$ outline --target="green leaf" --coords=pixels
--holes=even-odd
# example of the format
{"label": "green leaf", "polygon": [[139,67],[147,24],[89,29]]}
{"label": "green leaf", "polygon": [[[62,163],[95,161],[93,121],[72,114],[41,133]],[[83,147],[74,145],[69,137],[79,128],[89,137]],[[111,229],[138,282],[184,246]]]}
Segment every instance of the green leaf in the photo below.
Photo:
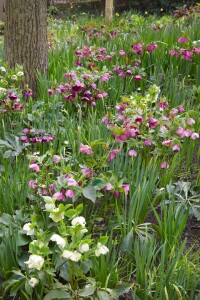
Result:
{"label": "green leaf", "polygon": [[120,247],[120,251],[123,252],[130,252],[132,250],[133,238],[133,231],[131,230],[125,237]]}
{"label": "green leaf", "polygon": [[63,299],[72,299],[71,295],[67,292],[65,290],[61,290],[61,289],[59,290],[53,290],[47,293],[45,297],[44,296],[43,300],[48,300]]}
{"label": "green leaf", "polygon": [[96,287],[91,285],[86,285],[84,288],[78,291],[78,295],[84,297],[90,296],[93,295],[96,289]]}
{"label": "green leaf", "polygon": [[111,296],[106,292],[104,291],[98,291],[97,294],[99,300],[112,300]]}
{"label": "green leaf", "polygon": [[96,178],[98,179],[93,180],[92,184],[93,186],[99,188],[97,189],[101,189],[105,187],[105,186],[109,183],[104,180],[100,179]]}
{"label": "green leaf", "polygon": [[6,141],[0,139],[0,146],[4,147],[5,146],[9,147],[7,148],[12,148],[10,144]]}
{"label": "green leaf", "polygon": [[69,209],[69,210],[65,212],[65,214],[67,217],[67,218],[71,219],[75,217],[76,217],[77,213],[75,209]]}
{"label": "green leaf", "polygon": [[115,288],[116,293],[117,291],[118,296],[120,296],[126,293],[128,293],[131,288],[132,288],[133,284],[125,283],[123,283],[119,285]]}
{"label": "green leaf", "polygon": [[0,218],[0,224],[4,224],[4,225],[8,226],[12,223],[14,223],[13,219],[9,214],[3,213]]}
{"label": "green leaf", "polygon": [[13,151],[11,150],[9,150],[5,152],[3,156],[3,158],[9,158],[11,155],[12,157]]}
{"label": "green leaf", "polygon": [[83,195],[85,198],[91,200],[94,204],[96,200],[96,192],[95,188],[91,185],[86,186],[83,190]]}
{"label": "green leaf", "polygon": [[27,236],[23,234],[23,235],[19,232],[18,231],[18,235],[17,244],[18,246],[22,246],[26,245],[30,243],[30,237]]}
{"label": "green leaf", "polygon": [[80,215],[83,210],[83,203],[79,204],[76,208],[76,211],[77,215]]}

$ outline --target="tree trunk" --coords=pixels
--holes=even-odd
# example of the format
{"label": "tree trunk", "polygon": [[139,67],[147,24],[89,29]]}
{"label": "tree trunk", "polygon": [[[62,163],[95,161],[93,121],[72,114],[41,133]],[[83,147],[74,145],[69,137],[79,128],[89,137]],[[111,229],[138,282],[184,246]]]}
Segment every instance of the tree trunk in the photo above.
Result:
{"label": "tree trunk", "polygon": [[4,0],[0,0],[0,21],[4,21],[4,16],[5,18],[4,13]]}
{"label": "tree trunk", "polygon": [[47,72],[47,57],[48,53],[47,38],[47,0],[5,0],[5,13],[6,17],[5,26],[5,41],[4,45],[5,55],[5,59],[8,63],[10,68],[14,68],[16,64],[24,66],[25,81],[32,90],[34,98],[37,94],[37,72]]}
{"label": "tree trunk", "polygon": [[112,22],[113,14],[113,0],[106,0],[105,5],[105,20],[106,24],[110,24],[111,20]]}

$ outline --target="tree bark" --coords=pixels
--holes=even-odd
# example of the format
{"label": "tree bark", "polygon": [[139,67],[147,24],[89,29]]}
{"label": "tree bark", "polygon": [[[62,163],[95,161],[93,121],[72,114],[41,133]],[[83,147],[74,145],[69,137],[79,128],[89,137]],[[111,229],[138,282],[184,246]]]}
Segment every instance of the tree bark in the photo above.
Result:
{"label": "tree bark", "polygon": [[111,20],[112,22],[113,14],[113,8],[114,8],[113,4],[113,0],[106,0],[105,5],[105,20],[106,24],[110,24]]}
{"label": "tree bark", "polygon": [[5,0],[5,13],[6,17],[5,26],[5,40],[4,45],[5,55],[5,59],[8,63],[9,67],[15,68],[16,64],[23,65],[25,77],[25,81],[33,91],[33,96],[36,96],[37,92],[37,71],[46,73],[48,61],[47,58],[48,54],[47,37],[47,0]]}

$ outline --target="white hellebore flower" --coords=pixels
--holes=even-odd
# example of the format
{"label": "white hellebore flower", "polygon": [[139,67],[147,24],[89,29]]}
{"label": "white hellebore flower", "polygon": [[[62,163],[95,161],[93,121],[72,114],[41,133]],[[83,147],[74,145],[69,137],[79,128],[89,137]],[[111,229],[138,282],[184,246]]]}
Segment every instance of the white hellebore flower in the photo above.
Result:
{"label": "white hellebore flower", "polygon": [[51,210],[55,209],[55,204],[53,203],[46,203],[45,205],[45,209],[48,211],[53,211]]}
{"label": "white hellebore flower", "polygon": [[27,233],[26,234],[30,236],[33,235],[34,235],[35,231],[34,228],[30,228],[32,227],[32,224],[31,223],[27,223],[23,226],[23,230]]}
{"label": "white hellebore flower", "polygon": [[5,67],[0,67],[0,71],[5,72],[6,72],[6,71]]}
{"label": "white hellebore flower", "polygon": [[73,226],[82,225],[80,226],[85,227],[86,223],[85,218],[81,216],[79,217],[77,217],[73,219],[71,223],[72,225]]}
{"label": "white hellebore flower", "polygon": [[106,246],[101,244],[102,243],[98,243],[97,245],[97,249],[95,250],[95,254],[98,258],[98,256],[107,254],[109,251],[109,250]]}
{"label": "white hellebore flower", "polygon": [[65,250],[62,255],[62,257],[63,257],[72,261],[75,261],[76,262],[80,260],[82,256],[81,253],[80,253],[77,251],[72,252],[72,251]]}
{"label": "white hellebore flower", "polygon": [[62,247],[63,248],[64,248],[66,244],[66,240],[64,238],[57,234],[53,234],[51,238],[49,239],[52,241],[56,242],[57,245]]}
{"label": "white hellebore flower", "polygon": [[82,253],[90,251],[89,250],[89,244],[85,243],[79,246],[79,251]]}
{"label": "white hellebore flower", "polygon": [[21,71],[20,71],[16,74],[19,78],[20,77],[24,76],[24,73]]}
{"label": "white hellebore flower", "polygon": [[12,75],[11,78],[13,80],[17,80],[17,76],[16,75]]}
{"label": "white hellebore flower", "polygon": [[64,212],[60,212],[59,209],[60,208],[54,208],[51,212],[49,216],[54,222],[58,222],[64,219]]}
{"label": "white hellebore flower", "polygon": [[39,280],[33,277],[29,280],[29,284],[33,289],[39,282]]}
{"label": "white hellebore flower", "polygon": [[31,256],[30,254],[29,260],[24,263],[28,264],[28,267],[31,268],[36,268],[34,269],[40,270],[42,267],[44,263],[44,258],[41,256],[32,254]]}

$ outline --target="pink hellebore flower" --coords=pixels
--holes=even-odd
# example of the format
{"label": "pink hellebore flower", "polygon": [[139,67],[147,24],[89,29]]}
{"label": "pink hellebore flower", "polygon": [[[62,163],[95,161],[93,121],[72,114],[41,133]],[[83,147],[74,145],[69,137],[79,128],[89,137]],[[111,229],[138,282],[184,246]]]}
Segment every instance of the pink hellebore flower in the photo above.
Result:
{"label": "pink hellebore flower", "polygon": [[124,189],[125,195],[128,195],[130,188],[129,184],[123,184],[122,187]]}
{"label": "pink hellebore flower", "polygon": [[77,96],[73,93],[72,93],[68,95],[64,95],[64,99],[67,101],[73,101],[76,97]]}
{"label": "pink hellebore flower", "polygon": [[115,158],[116,154],[120,152],[120,149],[113,149],[110,153],[109,158],[108,156],[108,161],[110,161]]}
{"label": "pink hellebore flower", "polygon": [[66,197],[70,198],[74,198],[75,194],[73,190],[67,190],[65,194],[66,196]]}
{"label": "pink hellebore flower", "polygon": [[199,134],[194,132],[191,134],[191,139],[194,139],[192,140],[197,139],[199,138]]}
{"label": "pink hellebore flower", "polygon": [[108,191],[109,191],[113,189],[114,189],[113,185],[109,183],[110,184],[108,184],[102,189]]}
{"label": "pink hellebore flower", "polygon": [[46,188],[42,188],[41,194],[44,196],[44,195],[48,195],[48,192]]}
{"label": "pink hellebore flower", "polygon": [[172,140],[166,140],[162,142],[162,146],[163,145],[167,147],[171,146]]}
{"label": "pink hellebore flower", "polygon": [[179,49],[181,50],[181,54],[182,54],[181,58],[187,60],[188,61],[192,61],[193,56],[193,52],[185,49],[183,48]]}
{"label": "pink hellebore flower", "polygon": [[108,125],[109,123],[110,125],[110,121],[109,120],[106,116],[102,118],[102,121],[103,123]]}
{"label": "pink hellebore flower", "polygon": [[50,89],[48,89],[48,94],[50,95],[54,95],[54,90]]}
{"label": "pink hellebore flower", "polygon": [[118,198],[120,193],[118,192],[120,191],[114,191],[114,197],[117,198]]}
{"label": "pink hellebore flower", "polygon": [[137,156],[137,152],[133,149],[128,152],[130,156],[132,156],[136,157]]}
{"label": "pink hellebore flower", "polygon": [[58,192],[57,192],[53,194],[53,198],[55,198],[57,200],[62,200],[63,202],[64,198],[64,195],[62,193]]}
{"label": "pink hellebore flower", "polygon": [[49,189],[52,194],[54,191],[54,185],[52,184],[50,184]]}
{"label": "pink hellebore flower", "polygon": [[153,118],[149,118],[148,120],[149,126],[150,129],[154,129],[159,123],[159,121],[158,120]]}
{"label": "pink hellebore flower", "polygon": [[134,78],[134,80],[139,81],[143,80],[142,79],[142,76],[139,75],[135,75]]}
{"label": "pink hellebore flower", "polygon": [[143,121],[143,117],[141,116],[135,116],[135,122],[137,122],[142,123]]}
{"label": "pink hellebore flower", "polygon": [[153,143],[149,140],[145,140],[144,142],[144,146],[151,146],[152,144]]}
{"label": "pink hellebore flower", "polygon": [[76,186],[77,184],[76,180],[72,179],[74,178],[69,178],[68,181],[68,186]]}
{"label": "pink hellebore flower", "polygon": [[81,171],[83,175],[84,175],[88,178],[91,178],[93,176],[93,172],[90,168],[86,167],[87,168],[82,169],[82,171]]}
{"label": "pink hellebore flower", "polygon": [[26,136],[21,136],[20,139],[23,143],[28,143],[29,141],[28,137]]}
{"label": "pink hellebore flower", "polygon": [[31,181],[30,180],[28,184],[33,190],[34,188],[34,190],[38,188],[38,186],[36,182],[32,180]]}
{"label": "pink hellebore flower", "polygon": [[195,120],[191,118],[190,117],[187,121],[188,126],[189,125],[191,125],[195,124]]}
{"label": "pink hellebore flower", "polygon": [[29,167],[31,169],[35,171],[35,172],[39,172],[40,170],[39,166],[37,164],[33,163],[34,164],[30,164]]}
{"label": "pink hellebore flower", "polygon": [[87,154],[92,156],[93,155],[93,151],[91,147],[87,145],[85,145],[81,143],[80,146],[80,153],[83,154]]}
{"label": "pink hellebore flower", "polygon": [[169,55],[178,57],[179,56],[179,52],[178,52],[174,50],[170,50],[169,53]]}
{"label": "pink hellebore flower", "polygon": [[84,83],[80,82],[81,81],[76,81],[73,86],[72,88],[72,92],[75,93],[79,93],[81,91],[83,91],[81,90],[85,87]]}
{"label": "pink hellebore flower", "polygon": [[143,54],[142,53],[142,43],[138,43],[132,46],[133,51],[139,55]]}
{"label": "pink hellebore flower", "polygon": [[180,151],[180,145],[179,144],[175,144],[172,148],[173,151]]}
{"label": "pink hellebore flower", "polygon": [[53,155],[53,163],[55,164],[59,163],[59,162],[61,158],[59,155]]}
{"label": "pink hellebore flower", "polygon": [[100,79],[100,81],[105,82],[107,82],[111,77],[112,76],[108,73],[105,73]]}
{"label": "pink hellebore flower", "polygon": [[158,106],[162,109],[166,109],[168,107],[169,103],[166,101],[160,101],[158,104]]}
{"label": "pink hellebore flower", "polygon": [[168,165],[166,161],[163,161],[161,164],[161,169],[169,169],[169,163]]}
{"label": "pink hellebore flower", "polygon": [[118,53],[124,57],[126,57],[126,54],[124,50],[119,50],[119,52]]}
{"label": "pink hellebore flower", "polygon": [[193,49],[193,52],[196,53],[200,53],[200,47],[197,47]]}
{"label": "pink hellebore flower", "polygon": [[187,45],[188,41],[188,38],[184,37],[180,36],[182,37],[179,37],[178,42],[181,43],[186,43]]}
{"label": "pink hellebore flower", "polygon": [[147,52],[149,53],[153,51],[157,48],[158,48],[158,45],[156,44],[149,44],[147,47]]}
{"label": "pink hellebore flower", "polygon": [[185,111],[183,107],[181,106],[178,107],[178,112],[181,113]]}

